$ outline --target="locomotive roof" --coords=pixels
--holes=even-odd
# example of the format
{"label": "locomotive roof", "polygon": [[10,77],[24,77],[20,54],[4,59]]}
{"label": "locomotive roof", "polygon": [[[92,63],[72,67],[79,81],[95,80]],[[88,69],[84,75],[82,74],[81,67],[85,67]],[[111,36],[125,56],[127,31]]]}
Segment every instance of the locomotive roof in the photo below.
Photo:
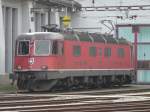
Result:
{"label": "locomotive roof", "polygon": [[46,39],[59,40],[64,40],[64,39],[63,35],[59,33],[49,32],[35,32],[33,33],[25,33],[18,36],[17,40],[30,40],[34,39],[32,40],[37,39]]}
{"label": "locomotive roof", "polygon": [[127,40],[123,38],[118,38],[120,39],[115,38],[114,39],[112,35],[100,34],[96,33],[92,33],[78,32],[65,32],[64,34],[63,32],[64,39],[67,40],[77,40],[82,41],[97,42],[106,43],[121,44],[129,44]]}
{"label": "locomotive roof", "polygon": [[18,36],[17,40],[30,40],[39,39],[37,40],[41,39],[45,39],[60,40],[73,40],[80,41],[95,42],[106,43],[121,44],[128,44],[128,41],[126,39],[122,38],[117,39],[112,37],[112,35],[100,34],[96,33],[92,33],[78,32],[65,32],[61,33],[47,32],[35,32],[33,33],[25,33]]}

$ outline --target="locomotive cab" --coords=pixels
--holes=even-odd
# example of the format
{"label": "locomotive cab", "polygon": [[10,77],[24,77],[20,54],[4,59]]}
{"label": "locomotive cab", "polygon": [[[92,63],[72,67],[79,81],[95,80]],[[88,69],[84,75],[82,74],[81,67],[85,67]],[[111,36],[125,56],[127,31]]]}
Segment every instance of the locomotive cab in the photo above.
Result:
{"label": "locomotive cab", "polygon": [[[41,34],[43,33],[37,33],[35,34],[26,34],[19,36],[16,42],[16,48],[15,65],[15,71],[26,71],[30,70],[34,71],[38,71],[58,68],[58,66],[61,66],[60,59],[63,55],[63,39],[61,35],[57,35],[52,33],[44,33],[43,37],[41,37]],[[52,58],[51,60],[49,59]]]}

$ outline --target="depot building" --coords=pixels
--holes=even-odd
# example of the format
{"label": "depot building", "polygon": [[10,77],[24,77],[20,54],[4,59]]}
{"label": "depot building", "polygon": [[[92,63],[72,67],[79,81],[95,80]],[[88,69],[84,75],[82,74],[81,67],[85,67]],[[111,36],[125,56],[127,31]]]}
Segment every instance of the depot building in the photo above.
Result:
{"label": "depot building", "polygon": [[6,74],[13,73],[13,60],[14,52],[15,40],[17,36],[18,35],[22,33],[33,32],[40,32],[45,30],[41,27],[44,26],[54,24],[59,28],[63,28],[63,17],[67,15],[69,17],[70,17],[74,14],[77,9],[81,7],[81,5],[73,0],[72,1],[66,0],[18,0],[0,0],[0,74]]}

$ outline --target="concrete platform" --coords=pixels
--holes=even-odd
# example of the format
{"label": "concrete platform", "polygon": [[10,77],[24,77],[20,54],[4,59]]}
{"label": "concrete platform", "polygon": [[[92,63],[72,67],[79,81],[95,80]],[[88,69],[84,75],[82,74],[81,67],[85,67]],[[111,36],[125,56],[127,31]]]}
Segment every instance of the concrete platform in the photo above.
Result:
{"label": "concrete platform", "polygon": [[0,85],[6,85],[11,84],[11,79],[9,78],[9,74],[5,74],[1,75],[0,73]]}

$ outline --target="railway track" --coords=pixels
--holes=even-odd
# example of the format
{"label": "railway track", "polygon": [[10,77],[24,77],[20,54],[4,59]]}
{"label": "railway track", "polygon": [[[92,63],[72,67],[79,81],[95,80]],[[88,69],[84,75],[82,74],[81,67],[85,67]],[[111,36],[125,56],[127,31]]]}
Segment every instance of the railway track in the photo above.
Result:
{"label": "railway track", "polygon": [[133,86],[134,85],[130,86],[132,85],[128,86],[124,86],[120,88],[116,87],[116,88],[103,89],[99,90],[101,89],[95,90],[91,89],[93,90],[89,90],[85,91],[87,90],[81,91],[68,92],[62,92],[57,94],[66,94],[67,93],[68,95],[75,94],[81,94],[85,95],[83,94],[94,95],[104,95],[109,94],[107,95],[112,94],[118,94],[118,93],[122,94],[129,93],[144,92],[150,92],[150,87],[148,85],[144,86],[146,85],[142,86],[135,86],[137,85]]}
{"label": "railway track", "polygon": [[50,94],[46,93],[42,94],[0,94],[0,111],[4,111],[25,112],[48,112],[46,111],[53,112],[150,112],[150,92],[138,91],[133,91],[131,92],[127,91],[121,94],[120,93],[110,94],[110,90],[107,94],[98,94],[98,89],[96,91],[97,93],[95,94],[94,95],[95,91],[80,92],[71,92],[64,94],[66,93],[61,94],[57,93],[58,94]]}

